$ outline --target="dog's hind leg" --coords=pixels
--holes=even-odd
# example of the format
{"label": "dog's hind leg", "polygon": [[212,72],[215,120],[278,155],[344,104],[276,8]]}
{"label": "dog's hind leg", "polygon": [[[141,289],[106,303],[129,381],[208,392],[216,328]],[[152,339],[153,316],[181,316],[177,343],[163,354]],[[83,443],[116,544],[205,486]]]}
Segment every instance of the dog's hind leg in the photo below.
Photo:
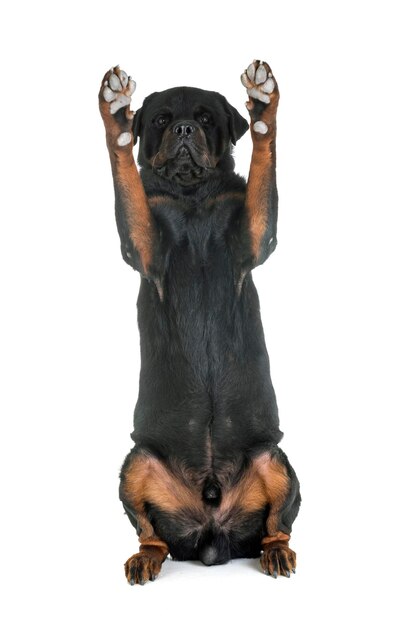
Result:
{"label": "dog's hind leg", "polygon": [[[197,557],[197,541],[199,537],[204,508],[200,490],[188,483],[180,471],[175,472],[172,467],[145,449],[135,447],[126,458],[121,471],[120,498],[131,522],[135,527],[139,536],[140,551],[129,558],[125,565],[125,573],[130,584],[143,583],[149,580],[153,580],[160,570],[163,562],[169,553],[175,558],[182,560]],[[194,519],[199,520],[195,525]]]}
{"label": "dog's hind leg", "polygon": [[270,450],[256,457],[253,462],[253,466],[260,481],[269,505],[269,511],[266,523],[266,533],[261,542],[262,553],[261,558],[261,564],[264,572],[276,578],[278,574],[289,577],[291,572],[296,569],[296,554],[288,545],[293,523],[298,513],[301,500],[298,479],[286,456],[280,448],[273,446]]}
{"label": "dog's hind leg", "polygon": [[133,450],[127,457],[121,471],[120,498],[129,520],[136,529],[140,544],[140,550],[129,558],[125,564],[125,574],[128,581],[131,585],[138,584],[143,584],[148,581],[153,581],[159,573],[162,565],[169,552],[168,544],[158,537],[147,515],[146,509],[147,503],[155,498],[154,491],[158,493],[158,473],[161,473],[160,464],[156,459],[141,451]]}
{"label": "dog's hind leg", "polygon": [[130,508],[123,502],[124,508],[131,522],[135,527],[139,536],[140,546],[140,550],[129,558],[125,564],[125,574],[128,581],[131,585],[138,584],[142,585],[149,581],[154,581],[157,576],[160,572],[162,564],[166,558],[169,552],[167,544],[156,535],[152,526],[144,512],[137,513]]}

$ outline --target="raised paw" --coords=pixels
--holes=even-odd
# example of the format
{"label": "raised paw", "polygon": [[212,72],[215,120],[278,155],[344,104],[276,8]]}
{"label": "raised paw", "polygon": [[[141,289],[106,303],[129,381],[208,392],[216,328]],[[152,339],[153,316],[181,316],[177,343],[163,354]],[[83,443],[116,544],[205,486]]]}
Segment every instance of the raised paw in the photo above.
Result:
{"label": "raised paw", "polygon": [[158,555],[151,552],[143,552],[138,553],[129,558],[125,564],[125,575],[130,585],[138,584],[143,585],[148,581],[154,581],[161,569],[161,560]]}
{"label": "raised paw", "polygon": [[285,545],[268,545],[263,551],[260,561],[264,573],[275,578],[280,574],[289,578],[292,572],[295,573],[296,565],[296,556],[295,552]]}
{"label": "raised paw", "polygon": [[269,66],[266,62],[255,60],[248,67],[241,76],[241,82],[247,90],[248,95],[267,104],[270,103],[270,96],[274,91],[276,87],[276,82]]}
{"label": "raised paw", "polygon": [[120,109],[129,105],[131,101],[131,97],[135,90],[136,86],[135,82],[128,74],[117,66],[111,69],[105,76],[101,90],[103,99],[109,104],[109,110],[111,114],[115,114]]}
{"label": "raised paw", "polygon": [[[269,131],[269,125],[275,115],[279,96],[278,87],[269,65],[265,61],[254,60],[243,73],[240,80],[248,92],[249,100],[246,105],[254,122],[253,129],[256,133],[265,134]],[[269,103],[272,106],[268,107]]]}
{"label": "raised paw", "polygon": [[118,146],[120,151],[125,146],[127,151],[131,150],[133,146],[133,136],[132,129],[134,114],[130,109],[131,97],[135,90],[136,85],[135,81],[117,66],[108,71],[105,75],[102,81],[99,93],[99,108],[105,125],[108,145],[113,149]]}

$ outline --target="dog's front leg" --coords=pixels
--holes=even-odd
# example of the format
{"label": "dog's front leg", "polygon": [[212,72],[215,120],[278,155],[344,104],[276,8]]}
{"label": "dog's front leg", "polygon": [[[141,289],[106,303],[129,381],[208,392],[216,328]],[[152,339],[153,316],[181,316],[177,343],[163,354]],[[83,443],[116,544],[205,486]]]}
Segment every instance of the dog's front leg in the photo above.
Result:
{"label": "dog's front leg", "polygon": [[131,97],[135,89],[135,82],[117,66],[106,73],[103,79],[99,93],[99,106],[106,132],[106,140],[111,162],[115,193],[116,220],[121,241],[123,259],[137,270],[146,278],[154,281],[161,297],[161,277],[158,247],[159,238],[156,226],[133,155],[134,138],[132,129],[134,114],[130,109]]}
{"label": "dog's front leg", "polygon": [[275,249],[277,242],[276,236],[277,228],[278,197],[276,183],[276,116],[279,98],[279,92],[277,84],[267,63],[258,61],[254,61],[241,76],[241,81],[247,89],[249,99],[246,105],[249,111],[251,119],[250,125],[253,147],[251,163],[246,192],[246,212],[245,216],[250,237],[251,268],[264,262]]}

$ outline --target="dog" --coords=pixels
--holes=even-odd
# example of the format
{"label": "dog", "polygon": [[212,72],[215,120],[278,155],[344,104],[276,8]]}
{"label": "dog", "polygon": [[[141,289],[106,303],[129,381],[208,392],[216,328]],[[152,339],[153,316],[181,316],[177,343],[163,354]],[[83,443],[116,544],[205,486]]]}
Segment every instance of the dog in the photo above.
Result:
{"label": "dog", "polygon": [[[123,260],[142,275],[137,305],[141,352],[140,390],[134,413],[133,447],[123,463],[120,476],[120,500],[139,537],[140,550],[125,562],[126,579],[133,585],[155,580],[168,553],[175,560],[199,560],[206,565],[222,564],[238,557],[259,558],[264,573],[275,577],[295,573],[296,555],[288,544],[301,499],[298,479],[284,452],[277,446],[282,436],[259,308],[259,299],[250,272],[270,256],[277,244],[276,117],[280,90],[267,62],[254,61],[240,77],[248,95],[249,122],[218,93],[185,86],[150,94],[135,114],[129,109],[136,82],[117,65],[104,75],[99,93],[99,105],[106,132],[115,193],[115,210]],[[232,148],[250,127],[253,148],[248,181],[234,172]],[[132,149],[139,138],[138,171]]]}

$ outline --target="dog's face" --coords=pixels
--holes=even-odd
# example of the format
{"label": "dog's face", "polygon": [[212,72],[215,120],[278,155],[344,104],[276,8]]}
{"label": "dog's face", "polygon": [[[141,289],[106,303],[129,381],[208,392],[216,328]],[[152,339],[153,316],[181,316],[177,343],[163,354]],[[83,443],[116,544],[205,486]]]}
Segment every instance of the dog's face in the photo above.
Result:
{"label": "dog's face", "polygon": [[185,186],[199,183],[209,177],[215,168],[234,168],[231,156],[231,146],[248,130],[248,123],[226,99],[218,93],[190,87],[180,87],[152,94],[145,99],[142,107],[137,112],[134,120],[133,129],[135,138],[140,136],[139,162],[142,167],[152,168],[156,174]]}

